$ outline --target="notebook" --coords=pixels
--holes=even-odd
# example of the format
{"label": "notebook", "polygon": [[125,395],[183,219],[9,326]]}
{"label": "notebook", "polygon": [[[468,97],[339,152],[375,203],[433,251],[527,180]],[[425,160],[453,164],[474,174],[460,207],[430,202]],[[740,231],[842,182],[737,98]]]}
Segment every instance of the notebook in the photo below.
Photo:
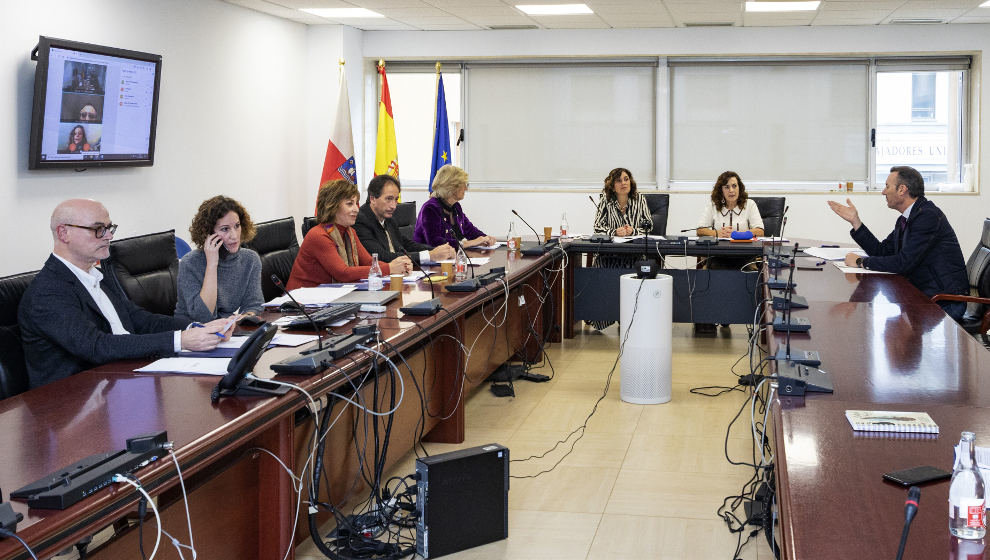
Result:
{"label": "notebook", "polygon": [[888,432],[939,433],[939,427],[927,413],[923,412],[845,410],[845,416],[854,430],[859,431]]}

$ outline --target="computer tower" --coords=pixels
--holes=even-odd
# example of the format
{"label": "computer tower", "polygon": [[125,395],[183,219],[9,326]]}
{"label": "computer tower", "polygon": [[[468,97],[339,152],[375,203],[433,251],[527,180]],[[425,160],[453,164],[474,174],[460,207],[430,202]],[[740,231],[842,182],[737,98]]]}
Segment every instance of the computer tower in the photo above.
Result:
{"label": "computer tower", "polygon": [[435,558],[508,537],[509,449],[495,443],[418,459],[416,463],[417,483],[417,523],[416,552],[424,558]]}

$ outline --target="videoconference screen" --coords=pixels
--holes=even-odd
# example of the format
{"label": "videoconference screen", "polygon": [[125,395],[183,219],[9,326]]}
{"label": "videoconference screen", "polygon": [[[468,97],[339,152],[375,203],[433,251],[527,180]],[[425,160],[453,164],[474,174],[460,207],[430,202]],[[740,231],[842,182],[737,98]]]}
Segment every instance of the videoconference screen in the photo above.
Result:
{"label": "videoconference screen", "polygon": [[[102,50],[106,52],[93,52],[52,44],[47,51],[47,74],[36,78],[36,97],[43,92],[43,100],[35,99],[35,112],[42,113],[33,117],[31,167],[49,167],[77,163],[98,165],[108,163],[148,165],[153,158],[158,72],[161,58],[150,54],[151,61],[108,54],[116,49],[93,46],[93,50]],[[44,71],[40,61],[38,72]],[[39,50],[45,46],[43,41],[39,46]]]}

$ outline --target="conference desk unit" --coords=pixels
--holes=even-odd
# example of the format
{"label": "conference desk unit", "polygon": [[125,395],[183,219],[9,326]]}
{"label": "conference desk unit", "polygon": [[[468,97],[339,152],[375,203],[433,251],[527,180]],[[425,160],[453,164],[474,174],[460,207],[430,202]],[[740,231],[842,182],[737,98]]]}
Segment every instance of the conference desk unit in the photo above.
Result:
{"label": "conference desk unit", "polygon": [[[591,266],[593,256],[638,259],[647,254],[653,260],[662,261],[664,257],[695,257],[701,259],[712,257],[730,257],[755,260],[764,253],[764,244],[758,241],[735,242],[720,238],[716,244],[700,244],[693,240],[634,240],[623,243],[595,243],[577,239],[565,243],[568,259],[564,280],[565,302],[562,322],[564,338],[574,338],[574,324],[580,320],[613,322],[619,320],[619,276],[638,272],[632,268],[612,268]],[[659,273],[672,276],[674,293],[672,313],[674,322],[737,324],[753,323],[759,275],[755,272],[743,272],[737,269],[661,269]]]}
{"label": "conference desk unit", "polygon": [[[212,376],[133,373],[148,361],[127,361],[104,365],[0,402],[0,488],[5,494],[91,454],[121,449],[129,437],[165,429],[173,442],[186,487],[198,555],[203,558],[275,559],[292,552],[299,538],[307,538],[305,506],[294,535],[292,531],[297,497],[287,474],[263,449],[281,459],[297,476],[311,450],[312,417],[306,412],[306,399],[296,390],[277,398],[227,397],[212,405],[209,396],[218,379]],[[506,286],[499,281],[473,293],[456,294],[443,291],[444,282],[435,284],[444,309],[431,317],[403,317],[398,307],[431,298],[428,282],[405,286],[398,301],[391,302],[383,314],[363,314],[336,332],[346,332],[357,323],[377,323],[383,343],[378,348],[393,358],[405,385],[404,398],[396,410],[386,466],[392,465],[421,438],[458,444],[464,440],[464,398],[498,366],[511,357],[537,360],[560,299],[560,252],[539,257],[524,257],[504,251],[472,255],[492,257],[489,265],[475,269],[479,275],[496,266],[506,266]],[[280,380],[295,383],[343,414],[328,434],[325,459],[332,489],[321,487],[321,498],[338,504],[367,490],[358,469],[375,450],[354,441],[352,429],[363,412],[342,404],[336,393],[371,405],[375,362],[384,373],[383,360],[369,352],[357,351],[336,361],[329,369],[311,377],[279,376]],[[22,502],[12,501],[14,509],[25,516],[16,531],[41,556],[49,556],[107,526],[134,515],[140,495],[129,486],[115,483],[63,511],[30,509]],[[173,460],[167,456],[135,473],[149,493],[157,499],[164,526],[184,543],[188,538],[179,480]],[[137,530],[126,529],[104,547],[89,552],[90,559],[135,558],[138,553]],[[300,348],[274,348],[265,353],[254,372],[261,377],[271,377],[270,364],[296,354]],[[13,538],[0,540],[0,560],[30,558]],[[150,553],[156,530],[153,518],[144,525],[144,547]],[[164,538],[156,558],[178,558],[171,544]],[[379,395],[389,393],[389,376],[379,375]],[[474,348],[467,361],[461,345]]]}
{"label": "conference desk unit", "polygon": [[[797,270],[795,291],[808,299],[810,308],[793,312],[795,317],[807,317],[813,325],[807,334],[792,334],[791,346],[821,352],[822,368],[830,373],[835,388],[832,394],[810,393],[803,397],[775,397],[772,408],[777,496],[780,519],[776,535],[786,558],[895,558],[904,519],[905,489],[883,481],[882,473],[924,465],[953,470],[953,448],[963,430],[975,431],[977,444],[990,446],[990,353],[904,278],[896,275],[844,274],[828,263],[819,270]],[[948,533],[948,480],[922,486],[921,505],[907,542],[904,559],[980,558],[984,555],[958,556],[959,542]],[[939,435],[854,432],[844,415],[848,409],[928,412],[940,427]],[[771,334],[770,351],[785,343],[784,333]],[[798,265],[813,267],[814,260],[801,258]]]}

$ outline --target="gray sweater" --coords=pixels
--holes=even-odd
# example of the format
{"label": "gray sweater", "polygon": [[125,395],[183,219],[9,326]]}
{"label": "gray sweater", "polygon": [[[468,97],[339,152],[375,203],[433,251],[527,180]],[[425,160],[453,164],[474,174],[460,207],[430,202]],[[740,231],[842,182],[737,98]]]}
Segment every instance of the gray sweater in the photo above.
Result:
{"label": "gray sweater", "polygon": [[206,265],[205,253],[199,249],[189,252],[180,260],[177,292],[176,315],[185,315],[194,321],[205,322],[230,315],[239,308],[241,312],[253,311],[260,312],[264,303],[261,286],[261,262],[257,252],[242,247],[235,253],[230,254],[218,263],[217,274],[217,293],[216,312],[211,313],[200,297]]}

